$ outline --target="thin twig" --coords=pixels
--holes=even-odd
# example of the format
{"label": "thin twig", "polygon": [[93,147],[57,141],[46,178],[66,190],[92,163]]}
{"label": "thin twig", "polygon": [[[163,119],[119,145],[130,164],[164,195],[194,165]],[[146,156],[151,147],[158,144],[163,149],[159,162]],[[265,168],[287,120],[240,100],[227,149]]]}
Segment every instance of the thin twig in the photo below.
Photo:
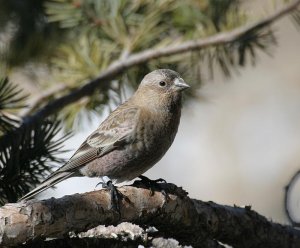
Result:
{"label": "thin twig", "polygon": [[28,107],[28,109],[22,113],[22,116],[26,116],[32,114],[39,108],[47,101],[53,97],[57,94],[62,92],[68,88],[68,86],[67,85],[62,83],[63,84],[57,84],[53,87],[47,90],[46,90],[34,99],[32,101]]}

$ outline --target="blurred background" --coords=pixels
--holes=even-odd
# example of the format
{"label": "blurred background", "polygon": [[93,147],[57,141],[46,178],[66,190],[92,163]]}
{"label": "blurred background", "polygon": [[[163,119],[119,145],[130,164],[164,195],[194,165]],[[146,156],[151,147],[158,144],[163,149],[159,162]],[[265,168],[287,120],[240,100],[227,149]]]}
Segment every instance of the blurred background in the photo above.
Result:
{"label": "blurred background", "polygon": [[[276,44],[268,46],[268,53],[259,50],[249,62],[230,65],[230,74],[218,63],[208,64],[209,60],[201,60],[201,64],[192,59],[183,65],[177,63],[193,55],[172,58],[147,65],[141,69],[136,68],[111,83],[119,89],[100,96],[102,100],[91,102],[85,99],[77,102],[75,106],[57,117],[65,121],[64,129],[59,132],[60,137],[67,131],[72,130],[74,135],[64,142],[64,148],[70,151],[59,154],[60,158],[68,159],[85,139],[100,123],[117,104],[130,96],[147,70],[163,66],[179,70],[186,81],[195,87],[186,95],[182,113],[181,123],[174,143],[163,159],[145,174],[152,179],[163,178],[167,181],[182,187],[189,192],[190,197],[206,201],[212,201],[222,204],[243,206],[251,205],[253,209],[275,221],[287,223],[287,218],[284,209],[284,199],[285,187],[293,176],[300,168],[300,60],[300,29],[288,15],[278,21],[272,28],[272,36],[276,37]],[[83,36],[78,36],[79,47],[68,47],[68,41],[62,44],[57,40],[47,48],[47,53],[60,44],[60,50],[56,50],[56,56],[51,58],[51,67],[37,59],[28,63],[14,61],[15,55],[6,56],[6,62],[2,69],[3,75],[8,73],[11,81],[21,86],[25,92],[30,92],[29,103],[35,104],[46,89],[58,87],[58,92],[75,88],[75,81],[83,83],[99,74],[110,62],[103,53],[99,58],[92,57],[99,52],[95,44]],[[145,46],[129,49],[130,53],[144,49],[156,42],[161,46],[183,41],[178,34],[185,33],[184,27],[190,32],[183,40],[200,37],[232,29],[265,17],[282,7],[286,1],[226,1],[232,4],[228,13],[228,21],[238,16],[239,22],[228,22],[213,29],[204,21],[203,15],[193,19],[203,21],[203,25],[198,24],[188,28],[186,23],[178,26],[177,40],[141,41]],[[81,1],[44,1],[49,19],[57,26],[52,27],[53,36],[58,33],[62,24],[68,25],[69,30],[79,23],[69,17],[74,15],[67,4],[80,5]],[[55,190],[50,189],[37,197],[41,198],[55,197],[94,190],[99,180],[88,178],[72,178],[57,185]],[[300,208],[299,199],[300,181],[291,192],[291,209],[296,220]],[[221,1],[189,1],[202,9],[219,6]],[[85,45],[94,46],[95,51],[82,51],[87,56],[92,56],[90,63],[82,63],[79,52]],[[72,13],[63,18],[56,12],[59,2],[66,3],[64,13]],[[95,60],[107,60],[105,65],[96,65]],[[2,40],[9,39],[8,32],[2,31]],[[118,43],[106,48],[119,50]],[[28,114],[28,109],[22,109],[22,115]],[[7,24],[6,29],[13,28],[13,24]],[[209,67],[214,67],[213,77]],[[90,103],[92,111],[87,110]],[[117,20],[115,25],[122,25]],[[186,13],[182,11],[183,20]],[[122,34],[117,34],[121,40]],[[93,94],[93,98],[100,95]],[[35,105],[39,108],[44,105]]]}

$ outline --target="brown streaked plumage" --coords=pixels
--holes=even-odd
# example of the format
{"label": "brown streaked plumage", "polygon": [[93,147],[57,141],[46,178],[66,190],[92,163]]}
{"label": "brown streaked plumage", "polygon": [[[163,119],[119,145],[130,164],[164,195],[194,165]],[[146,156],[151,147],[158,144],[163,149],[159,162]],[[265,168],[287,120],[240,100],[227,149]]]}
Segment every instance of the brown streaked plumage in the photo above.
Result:
{"label": "brown streaked plumage", "polygon": [[176,135],[180,119],[181,111],[181,91],[189,87],[183,80],[177,72],[166,69],[160,69],[152,72],[146,75],[134,95],[127,101],[114,110],[84,142],[66,164],[53,173],[38,187],[21,198],[21,200],[30,198],[52,186],[70,177],[78,176],[101,177],[106,176],[117,183],[131,180],[141,175],[161,159],[171,145]]}

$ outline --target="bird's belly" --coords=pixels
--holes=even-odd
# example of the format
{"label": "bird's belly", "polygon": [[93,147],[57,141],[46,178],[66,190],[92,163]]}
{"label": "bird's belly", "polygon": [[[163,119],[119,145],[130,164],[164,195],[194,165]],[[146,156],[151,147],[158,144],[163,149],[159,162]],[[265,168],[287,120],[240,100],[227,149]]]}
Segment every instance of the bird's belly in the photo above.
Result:
{"label": "bird's belly", "polygon": [[126,146],[119,149],[114,150],[107,154],[86,164],[80,171],[84,176],[94,177],[107,176],[114,179],[118,182],[128,181],[133,179],[137,177],[142,174],[149,169],[162,158],[162,157],[168,149],[171,144],[170,142],[161,142],[165,139],[160,139],[160,141],[158,142],[154,140],[140,140],[131,144],[127,144]]}

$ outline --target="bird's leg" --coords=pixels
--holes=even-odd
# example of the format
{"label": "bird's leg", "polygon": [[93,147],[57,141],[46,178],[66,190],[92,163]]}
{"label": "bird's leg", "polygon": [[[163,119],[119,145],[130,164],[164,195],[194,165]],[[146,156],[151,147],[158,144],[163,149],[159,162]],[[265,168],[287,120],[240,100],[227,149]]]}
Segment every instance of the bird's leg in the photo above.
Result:
{"label": "bird's leg", "polygon": [[102,185],[102,187],[107,189],[110,191],[111,201],[111,208],[116,211],[120,214],[120,209],[119,200],[121,200],[124,198],[123,194],[122,194],[118,191],[116,186],[112,183],[112,181],[109,177],[105,176],[103,177],[101,177],[101,178],[103,182],[98,183],[96,186],[100,184]]}
{"label": "bird's leg", "polygon": [[165,180],[161,178],[154,180],[152,180],[145,176],[141,175],[139,177],[141,180],[141,184],[142,182],[145,186],[149,187],[150,191],[150,195],[153,196],[154,194],[155,189],[161,190],[159,191],[164,195],[165,199],[166,200],[170,199],[167,193],[161,186],[159,183],[167,183],[166,180]]}
{"label": "bird's leg", "polygon": [[105,188],[106,188],[110,190],[111,201],[111,205],[112,209],[118,211],[116,212],[120,213],[120,209],[119,200],[120,200],[122,199],[122,195],[117,189],[112,182],[113,181],[108,181],[106,184]]}

